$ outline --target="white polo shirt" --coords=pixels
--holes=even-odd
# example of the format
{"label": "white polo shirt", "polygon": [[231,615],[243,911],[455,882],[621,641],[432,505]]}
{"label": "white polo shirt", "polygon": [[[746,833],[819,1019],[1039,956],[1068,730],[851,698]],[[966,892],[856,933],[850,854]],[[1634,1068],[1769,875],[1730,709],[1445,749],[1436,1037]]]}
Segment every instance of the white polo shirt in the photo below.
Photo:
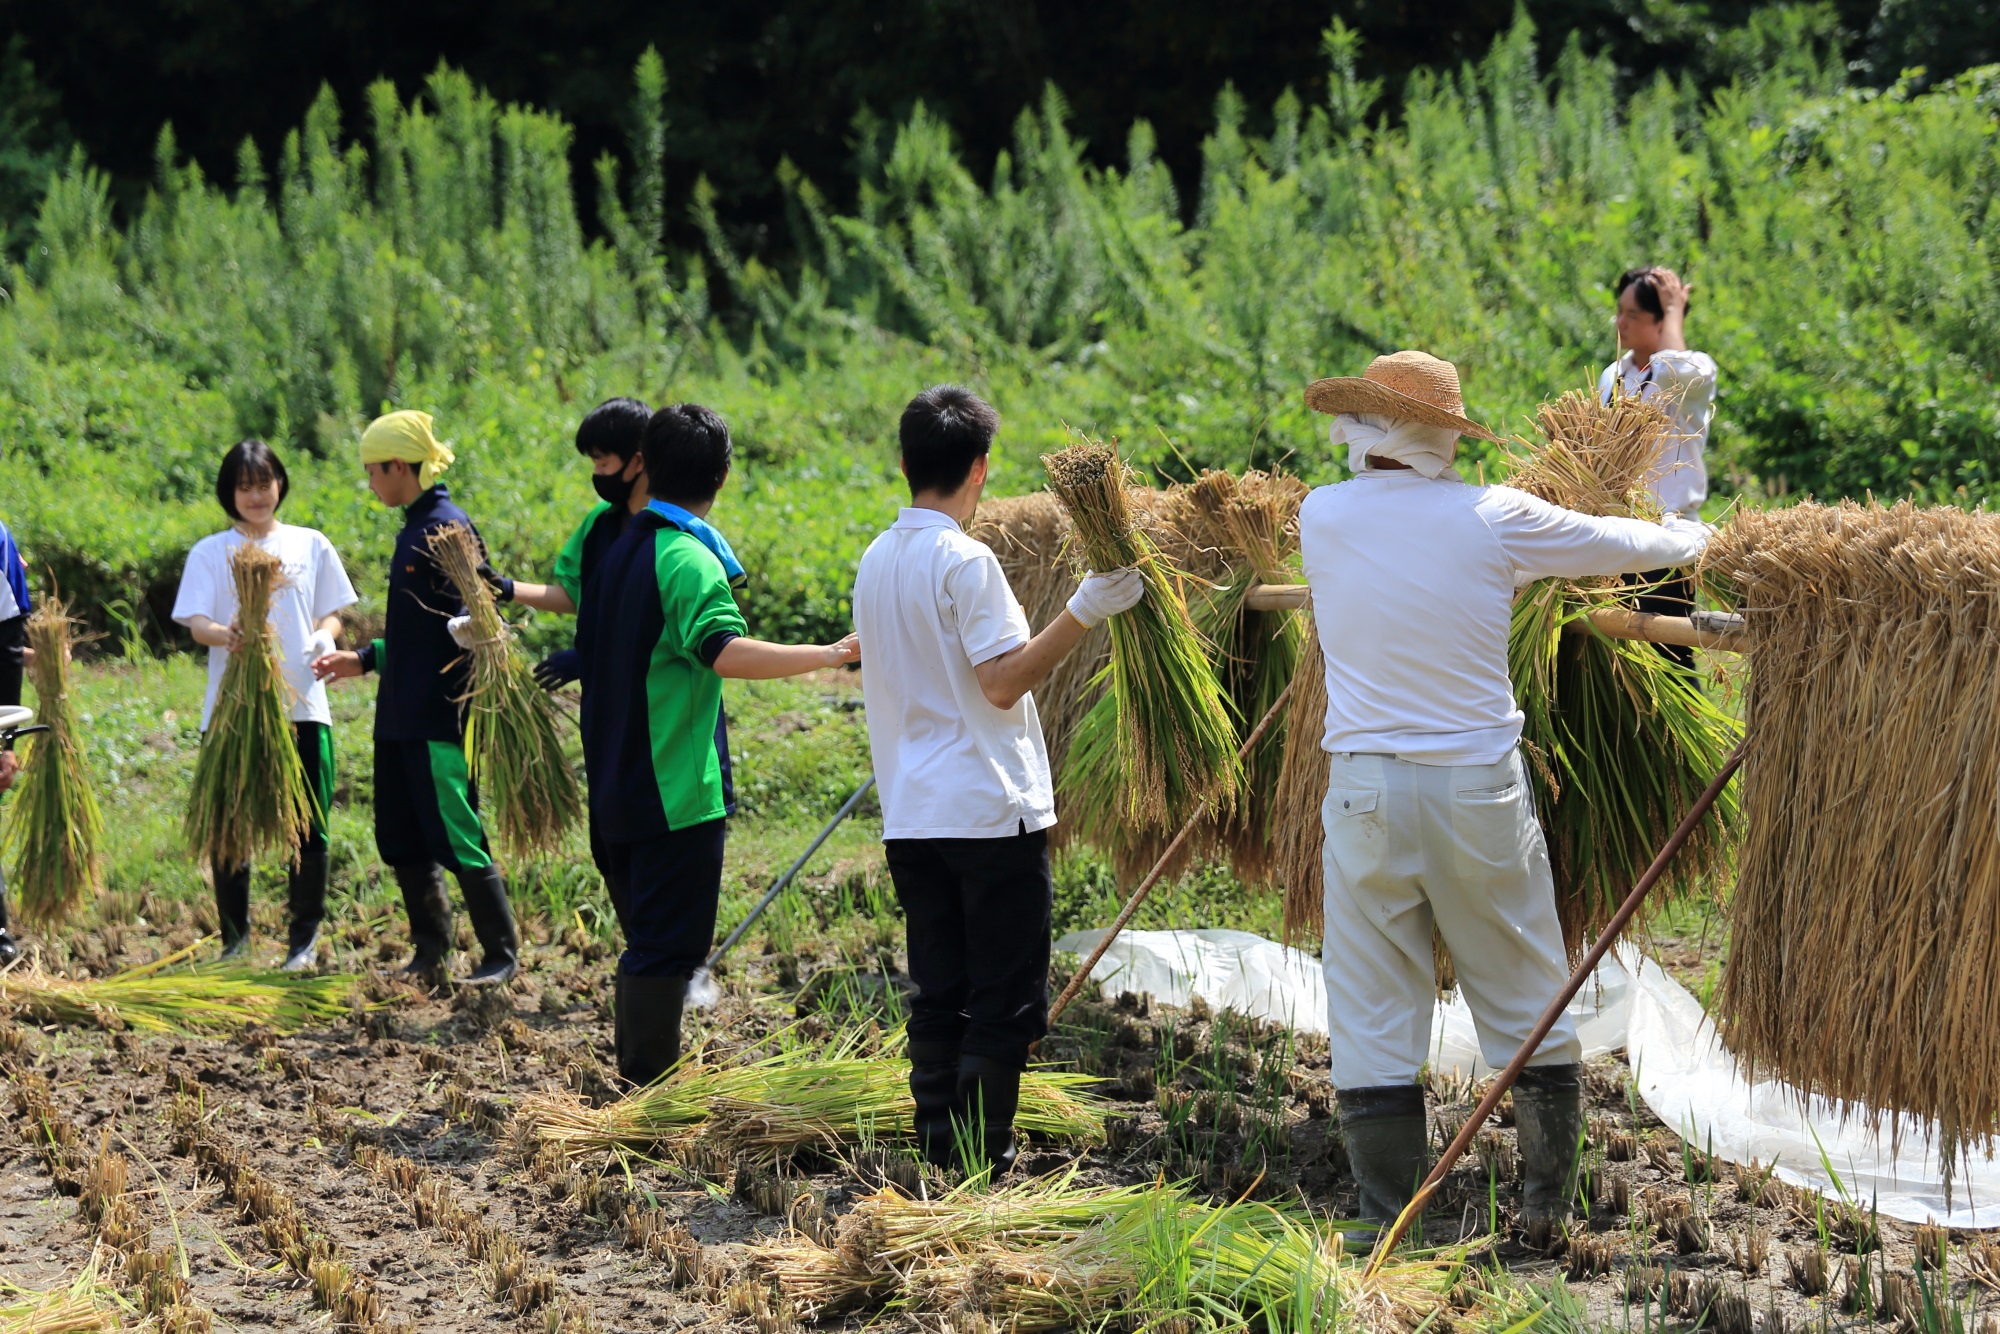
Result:
{"label": "white polo shirt", "polygon": [[893,526],[875,539],[860,561],[853,593],[854,623],[860,637],[867,722],[886,839],[997,838],[1044,829],[1056,823],[1051,777],[1041,725],[1030,694],[1005,711],[994,707],[981,690],[974,668],[1028,642],[1032,631],[994,553],[939,510],[905,508]]}
{"label": "white polo shirt", "polygon": [[1664,349],[1654,354],[1644,372],[1635,368],[1630,351],[1605,368],[1599,380],[1599,397],[1608,402],[1615,388],[1630,396],[1659,401],[1670,417],[1670,426],[1662,441],[1660,457],[1647,486],[1664,510],[1698,520],[1709,487],[1704,457],[1713,415],[1718,372],[1712,357],[1697,351]]}

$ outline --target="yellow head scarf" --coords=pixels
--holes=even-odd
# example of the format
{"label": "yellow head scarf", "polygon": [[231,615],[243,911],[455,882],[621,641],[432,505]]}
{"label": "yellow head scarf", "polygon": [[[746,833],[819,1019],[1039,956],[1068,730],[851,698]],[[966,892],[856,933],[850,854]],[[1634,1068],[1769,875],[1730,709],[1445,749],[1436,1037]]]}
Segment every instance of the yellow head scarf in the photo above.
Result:
{"label": "yellow head scarf", "polygon": [[456,459],[453,451],[433,435],[431,414],[412,410],[399,410],[377,418],[364,432],[360,442],[360,457],[363,464],[400,460],[418,466],[420,486],[428,490]]}

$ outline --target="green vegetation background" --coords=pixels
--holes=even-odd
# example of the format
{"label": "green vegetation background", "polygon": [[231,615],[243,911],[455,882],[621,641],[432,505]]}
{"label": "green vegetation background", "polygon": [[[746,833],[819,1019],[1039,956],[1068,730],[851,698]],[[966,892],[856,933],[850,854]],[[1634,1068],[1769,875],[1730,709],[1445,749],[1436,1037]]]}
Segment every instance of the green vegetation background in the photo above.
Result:
{"label": "green vegetation background", "polygon": [[[284,518],[329,532],[363,592],[360,631],[378,614],[383,562],[396,521],[363,488],[352,445],[364,421],[387,405],[428,409],[460,453],[449,479],[508,573],[541,575],[591,498],[570,434],[588,405],[615,393],[711,403],[732,422],[742,463],[715,514],[753,573],[746,606],[757,634],[828,641],[846,628],[853,561],[897,506],[894,417],[914,390],[944,378],[974,383],[1003,411],[996,491],[1035,487],[1038,455],[1073,427],[1121,438],[1132,457],[1162,474],[1280,462],[1318,483],[1343,473],[1299,389],[1396,347],[1421,346],[1459,362],[1472,415],[1516,431],[1543,397],[1590,381],[1612,353],[1609,280],[1631,262],[1667,262],[1695,282],[1691,335],[1723,368],[1712,450],[1717,506],[1811,492],[1984,503],[1995,481],[2000,66],[1941,83],[1858,89],[1809,12],[1778,6],[1726,35],[1741,74],[1711,93],[1663,75],[1632,88],[1573,40],[1550,71],[1524,18],[1475,65],[1415,75],[1391,98],[1357,66],[1355,33],[1336,23],[1324,38],[1325,95],[1309,105],[1289,94],[1255,118],[1232,92],[1217,98],[1196,197],[1180,197],[1143,121],[1131,127],[1120,168],[1090,166],[1056,90],[1023,115],[990,178],[970,174],[946,125],[923,109],[860,136],[850,211],[789,167],[778,174],[795,260],[776,268],[734,250],[700,181],[687,219],[703,248],[670,246],[660,61],[640,62],[627,152],[599,160],[593,185],[570,179],[571,128],[442,68],[412,101],[381,84],[358,109],[323,95],[271,162],[247,146],[231,181],[209,181],[161,132],[155,188],[129,221],[113,211],[109,179],[78,154],[52,182],[0,287],[0,502],[42,589],[69,596],[132,664],[92,678],[106,708],[154,711],[101,737],[114,786],[147,761],[140,738],[167,733],[182,764],[194,705],[140,684],[193,670],[145,659],[185,639],[165,618],[187,547],[223,522],[211,494],[214,464],[236,438],[259,434],[285,449],[294,481]],[[786,773],[785,830],[823,819],[861,770],[851,722],[845,751]],[[165,826],[134,844],[113,888],[164,876]],[[544,617],[530,635],[555,644],[569,627]],[[161,788],[152,820],[179,809]]]}

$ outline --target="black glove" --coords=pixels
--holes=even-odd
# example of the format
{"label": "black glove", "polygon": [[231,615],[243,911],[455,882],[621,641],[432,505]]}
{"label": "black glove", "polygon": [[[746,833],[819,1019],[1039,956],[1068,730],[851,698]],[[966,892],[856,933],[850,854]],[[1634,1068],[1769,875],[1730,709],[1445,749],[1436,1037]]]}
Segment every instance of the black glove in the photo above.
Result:
{"label": "black glove", "polygon": [[545,691],[554,691],[569,683],[580,680],[580,655],[576,648],[554,651],[532,668],[534,679]]}
{"label": "black glove", "polygon": [[486,583],[498,602],[511,602],[515,597],[514,579],[498,574],[489,563],[483,560],[477,569],[482,580]]}

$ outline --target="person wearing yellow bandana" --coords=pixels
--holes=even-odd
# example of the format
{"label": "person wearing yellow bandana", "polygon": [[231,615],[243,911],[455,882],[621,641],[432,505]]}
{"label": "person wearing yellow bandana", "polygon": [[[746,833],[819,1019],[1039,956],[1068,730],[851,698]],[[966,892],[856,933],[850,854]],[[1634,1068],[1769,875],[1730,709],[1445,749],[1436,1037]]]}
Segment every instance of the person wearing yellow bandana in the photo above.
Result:
{"label": "person wearing yellow bandana", "polygon": [[[454,522],[478,531],[438,478],[455,462],[451,448],[435,437],[431,415],[406,409],[377,418],[361,436],[360,455],[372,491],[382,503],[405,510],[390,566],[383,636],[357,651],[330,652],[313,664],[319,679],[355,677],[372,671],[380,677],[376,710],[374,820],[378,854],[398,881],[409,917],[414,956],[403,971],[436,981],[446,974],[453,935],[450,903],[442,882],[444,868],[456,875],[484,957],[467,983],[504,984],[517,969],[519,940],[504,880],[491,854],[466,766],[460,701],[467,689],[469,664],[449,632],[448,621],[466,611],[460,597],[428,549],[431,534]],[[512,600],[512,583],[481,567],[498,599]]]}

